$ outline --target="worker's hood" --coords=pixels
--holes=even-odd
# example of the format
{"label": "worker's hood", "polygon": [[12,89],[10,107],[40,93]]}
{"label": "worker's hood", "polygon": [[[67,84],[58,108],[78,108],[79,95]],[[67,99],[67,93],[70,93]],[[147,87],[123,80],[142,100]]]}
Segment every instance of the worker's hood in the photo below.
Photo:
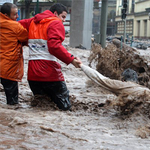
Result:
{"label": "worker's hood", "polygon": [[46,19],[52,17],[57,17],[49,10],[47,10],[43,12],[36,15],[35,14],[34,21],[35,23],[39,23],[40,22],[44,19]]}

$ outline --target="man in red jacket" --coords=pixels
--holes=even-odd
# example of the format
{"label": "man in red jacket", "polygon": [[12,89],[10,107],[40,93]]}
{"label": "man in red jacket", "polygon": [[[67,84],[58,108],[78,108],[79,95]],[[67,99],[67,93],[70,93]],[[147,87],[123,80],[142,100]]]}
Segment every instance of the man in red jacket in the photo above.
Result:
{"label": "man in red jacket", "polygon": [[28,44],[30,49],[29,52],[28,77],[28,81],[31,89],[34,95],[48,95],[57,105],[59,109],[65,110],[69,110],[71,106],[71,104],[69,98],[69,92],[66,86],[66,84],[64,80],[64,77],[61,71],[61,65],[57,62],[57,58],[68,65],[68,64],[72,63],[75,67],[79,68],[80,66],[78,65],[82,62],[77,58],[75,57],[71,54],[63,47],[62,42],[64,41],[65,35],[65,30],[63,24],[67,15],[67,10],[65,6],[61,4],[57,3],[53,5],[52,5],[50,9],[43,12],[30,19],[25,19],[20,21],[20,22],[29,32],[29,37]]}

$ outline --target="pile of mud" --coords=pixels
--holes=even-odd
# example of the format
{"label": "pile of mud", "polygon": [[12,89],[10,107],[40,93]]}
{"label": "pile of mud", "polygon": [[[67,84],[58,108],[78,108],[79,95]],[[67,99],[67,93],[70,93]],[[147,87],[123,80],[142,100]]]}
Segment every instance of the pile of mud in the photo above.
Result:
{"label": "pile of mud", "polygon": [[124,44],[123,44],[121,49],[121,45],[120,41],[116,40],[113,40],[113,43],[108,43],[108,44],[106,48],[102,48],[100,44],[94,43],[93,42],[91,53],[89,59],[89,65],[91,65],[93,61],[96,65],[96,69],[102,74],[112,79],[120,79],[121,75],[124,70],[128,68],[132,69],[137,72],[138,76],[139,84],[143,85],[149,88],[150,88],[149,75],[150,77],[150,67],[147,60],[146,60],[141,56],[139,55],[138,51]]}

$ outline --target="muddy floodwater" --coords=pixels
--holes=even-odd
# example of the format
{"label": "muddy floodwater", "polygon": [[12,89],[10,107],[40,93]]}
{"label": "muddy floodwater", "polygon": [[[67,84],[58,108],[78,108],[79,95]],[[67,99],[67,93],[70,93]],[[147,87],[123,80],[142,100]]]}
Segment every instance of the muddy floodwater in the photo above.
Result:
{"label": "muddy floodwater", "polygon": [[[121,114],[119,109],[117,109],[109,105],[108,102],[114,101],[119,98],[112,93],[100,87],[94,83],[79,69],[70,64],[68,66],[61,62],[63,72],[67,86],[70,92],[70,99],[72,103],[72,109],[69,111],[60,111],[50,99],[46,97],[40,97],[36,107],[31,107],[30,104],[33,98],[32,92],[31,92],[27,81],[28,47],[24,47],[24,76],[22,81],[19,85],[19,97],[20,105],[14,106],[10,106],[6,105],[6,99],[2,85],[0,85],[0,150],[134,150],[150,150],[150,123],[149,112],[150,108],[148,104],[150,103],[144,96],[140,97],[142,106],[140,107],[139,111],[134,111],[127,114]],[[67,47],[68,51],[75,56],[80,58],[85,65],[89,64],[88,59],[92,51]],[[140,55],[149,61],[150,61],[150,48],[144,51],[139,50]],[[146,101],[146,105],[142,104],[142,100]],[[67,39],[64,43],[66,47],[68,42]],[[94,61],[91,66],[95,69]],[[142,109],[146,110],[144,112],[140,111]]]}

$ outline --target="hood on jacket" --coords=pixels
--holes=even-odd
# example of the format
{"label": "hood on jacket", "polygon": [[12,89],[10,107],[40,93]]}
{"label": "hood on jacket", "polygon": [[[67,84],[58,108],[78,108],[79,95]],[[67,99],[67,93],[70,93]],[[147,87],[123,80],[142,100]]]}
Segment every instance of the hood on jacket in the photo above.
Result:
{"label": "hood on jacket", "polygon": [[0,20],[2,23],[3,19],[14,21],[14,20],[11,19],[2,13],[0,11]]}
{"label": "hood on jacket", "polygon": [[43,12],[36,15],[35,14],[34,21],[35,23],[39,23],[41,20],[51,17],[57,17],[49,10],[47,10]]}

